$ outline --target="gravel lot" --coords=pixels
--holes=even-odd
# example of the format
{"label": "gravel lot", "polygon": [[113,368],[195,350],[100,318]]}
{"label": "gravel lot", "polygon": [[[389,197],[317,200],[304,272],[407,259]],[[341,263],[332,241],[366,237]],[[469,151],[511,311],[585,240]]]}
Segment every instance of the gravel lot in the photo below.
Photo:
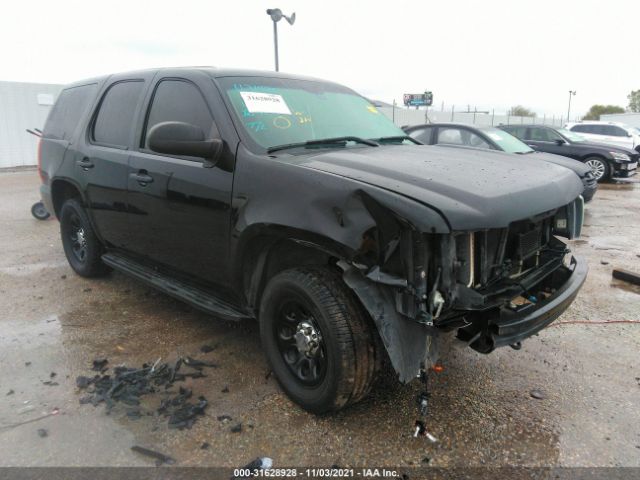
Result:
{"label": "gravel lot", "polygon": [[[275,465],[447,466],[640,466],[640,323],[600,323],[608,321],[640,321],[640,289],[610,278],[615,265],[640,272],[640,185],[637,181],[603,186],[588,206],[583,239],[574,242],[574,251],[587,259],[591,270],[585,286],[568,312],[556,324],[524,343],[521,351],[504,348],[485,357],[453,341],[443,357],[444,371],[434,379],[429,427],[439,442],[409,438],[415,415],[415,397],[419,385],[402,387],[383,382],[366,401],[336,415],[315,418],[288,401],[269,372],[260,347],[257,324],[220,322],[117,273],[96,281],[77,277],[66,264],[55,219],[43,222],[32,219],[29,209],[38,198],[36,171],[2,172],[0,178],[0,466],[144,466],[154,464],[130,450],[131,445],[143,445],[171,455],[182,466],[241,466],[257,456],[272,456]],[[111,366],[123,363],[133,366],[157,360],[172,361],[183,354],[218,363],[218,368],[205,370],[207,378],[189,379],[185,384],[210,401],[206,414],[189,430],[168,430],[166,419],[146,415],[133,421],[118,407],[106,416],[104,406],[80,405],[75,377],[89,374],[93,358],[107,357]],[[531,398],[530,390],[541,390],[544,399]],[[200,353],[201,345],[215,346],[210,353]],[[220,415],[232,416],[231,422],[218,421]],[[242,432],[230,431],[235,424],[242,423]],[[41,438],[36,430],[46,428],[48,435]]]}

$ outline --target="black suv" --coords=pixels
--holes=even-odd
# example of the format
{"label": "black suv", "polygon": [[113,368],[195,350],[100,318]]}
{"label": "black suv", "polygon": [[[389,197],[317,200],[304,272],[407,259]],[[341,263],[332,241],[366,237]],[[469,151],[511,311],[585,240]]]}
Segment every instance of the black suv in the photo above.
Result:
{"label": "black suv", "polygon": [[640,152],[622,147],[588,141],[578,134],[565,129],[538,125],[501,125],[500,128],[520,139],[537,151],[561,155],[582,161],[591,168],[598,182],[608,181],[613,177],[627,177],[635,174],[640,156]]}
{"label": "black suv", "polygon": [[[117,269],[222,319],[258,319],[264,351],[281,386],[293,400],[312,412],[335,411],[366,396],[385,356],[405,383],[433,364],[442,332],[457,330],[458,337],[480,352],[519,342],[547,326],[571,304],[586,277],[586,264],[571,256],[559,237],[572,238],[580,234],[583,213],[582,184],[572,171],[549,164],[513,169],[513,161],[500,153],[418,146],[363,97],[338,84],[277,73],[196,68],[135,71],[79,82],[64,88],[46,124],[40,147],[41,192],[47,207],[60,221],[62,244],[70,265],[80,276],[93,277]],[[479,155],[484,157],[483,170],[467,175]]]}

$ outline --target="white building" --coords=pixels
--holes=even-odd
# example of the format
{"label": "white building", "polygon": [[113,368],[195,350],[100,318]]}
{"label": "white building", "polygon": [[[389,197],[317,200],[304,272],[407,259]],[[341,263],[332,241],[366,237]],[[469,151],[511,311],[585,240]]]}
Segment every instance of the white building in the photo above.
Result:
{"label": "white building", "polygon": [[33,165],[37,164],[37,138],[27,133],[26,129],[42,129],[48,114],[63,85],[0,81],[0,168]]}

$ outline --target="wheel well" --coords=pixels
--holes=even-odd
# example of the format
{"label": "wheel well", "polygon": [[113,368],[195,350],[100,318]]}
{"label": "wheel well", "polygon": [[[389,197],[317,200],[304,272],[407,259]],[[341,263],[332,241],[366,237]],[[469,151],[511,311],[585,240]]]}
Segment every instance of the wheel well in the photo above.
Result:
{"label": "wheel well", "polygon": [[62,180],[57,180],[52,183],[51,192],[52,200],[56,217],[59,217],[60,211],[65,201],[72,198],[77,198],[81,199],[81,195],[78,189],[72,183]]}
{"label": "wheel well", "polygon": [[338,269],[336,263],[338,259],[327,252],[309,245],[303,245],[293,240],[264,239],[252,242],[253,246],[249,247],[243,263],[242,282],[248,305],[254,310],[258,310],[262,294],[269,280],[279,273],[290,268],[312,266],[324,266],[331,265]]}

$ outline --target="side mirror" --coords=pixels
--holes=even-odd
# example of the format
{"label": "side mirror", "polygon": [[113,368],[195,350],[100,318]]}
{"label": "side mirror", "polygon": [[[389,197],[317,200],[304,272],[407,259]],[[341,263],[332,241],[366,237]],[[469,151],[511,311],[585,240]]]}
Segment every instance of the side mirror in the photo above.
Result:
{"label": "side mirror", "polygon": [[556,145],[561,146],[565,144],[566,143],[565,140],[561,139],[556,139],[555,142]]}
{"label": "side mirror", "polygon": [[200,127],[190,124],[182,122],[162,122],[152,127],[148,134],[148,142],[150,149],[156,152],[171,155],[198,157],[206,159],[205,166],[210,167],[214,166],[222,149],[222,140],[218,139],[206,139],[203,131]]}

